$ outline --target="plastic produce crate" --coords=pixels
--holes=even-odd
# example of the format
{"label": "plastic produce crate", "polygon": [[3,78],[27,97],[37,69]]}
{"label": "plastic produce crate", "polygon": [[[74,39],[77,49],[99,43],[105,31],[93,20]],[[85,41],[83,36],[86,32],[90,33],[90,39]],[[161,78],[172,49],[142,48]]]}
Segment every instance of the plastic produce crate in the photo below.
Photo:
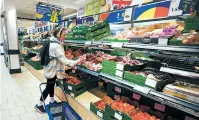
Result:
{"label": "plastic produce crate", "polygon": [[[106,114],[108,115],[105,115],[105,119],[103,120],[110,120],[110,118],[114,119],[112,118],[119,120],[133,120],[131,119],[126,119],[128,118],[123,116],[127,115],[127,113],[123,113],[117,110],[112,109],[110,105],[108,103],[105,108]],[[121,100],[124,101],[123,98],[126,98],[125,102],[128,103],[129,103],[135,107],[136,109],[133,111],[131,112],[137,111],[138,106],[139,108],[139,103],[135,101],[133,101],[127,98],[128,97],[123,97],[122,95]]]}
{"label": "plastic produce crate", "polygon": [[144,86],[145,85],[146,77],[144,77],[140,75],[136,75],[129,72],[125,72],[124,75],[124,79],[133,83]]}
{"label": "plastic produce crate", "polygon": [[67,89],[65,89],[65,93],[70,95],[70,96],[74,98],[84,93],[85,91],[86,93],[86,87],[83,87],[83,88],[71,91]]}
{"label": "plastic produce crate", "polygon": [[63,89],[64,88],[63,85],[63,80],[61,79],[57,79],[56,85],[58,86],[56,87],[59,87]]}
{"label": "plastic produce crate", "polygon": [[85,83],[83,81],[80,83],[76,85],[68,83],[65,81],[64,80],[63,85],[65,89],[66,90],[75,91],[84,87],[85,85]]}
{"label": "plastic produce crate", "polygon": [[[98,108],[93,104],[95,103],[90,103],[90,110],[95,114],[101,118],[102,118],[106,117],[104,116],[105,112],[105,110],[102,110]],[[100,102],[99,100],[98,102]]]}

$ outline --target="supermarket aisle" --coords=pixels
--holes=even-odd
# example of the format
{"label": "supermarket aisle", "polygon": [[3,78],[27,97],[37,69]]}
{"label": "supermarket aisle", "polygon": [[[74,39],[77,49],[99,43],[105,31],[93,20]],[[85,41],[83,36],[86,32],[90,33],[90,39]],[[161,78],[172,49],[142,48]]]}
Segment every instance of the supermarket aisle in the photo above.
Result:
{"label": "supermarket aisle", "polygon": [[7,68],[6,68],[4,63],[3,61],[3,57],[1,57],[1,59],[2,81],[1,96],[2,98],[1,103],[2,101],[1,108],[1,120],[48,120],[47,116],[46,114],[42,114],[35,112],[34,107],[34,106],[38,101],[40,94],[38,86],[39,86],[40,82],[34,75],[32,75],[30,71],[29,71],[24,67],[22,67],[22,72],[23,73],[10,75]]}

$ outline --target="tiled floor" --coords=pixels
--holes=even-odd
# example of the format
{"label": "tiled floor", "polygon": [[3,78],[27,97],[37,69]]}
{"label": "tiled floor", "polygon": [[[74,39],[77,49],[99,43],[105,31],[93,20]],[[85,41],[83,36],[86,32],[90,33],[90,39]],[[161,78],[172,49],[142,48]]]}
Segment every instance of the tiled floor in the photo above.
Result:
{"label": "tiled floor", "polygon": [[40,96],[39,87],[40,81],[29,71],[24,67],[22,67],[22,73],[18,74],[14,74],[10,75],[7,68],[5,66],[4,61],[2,56],[1,59],[1,81],[2,79],[1,94],[1,120],[48,120],[48,118],[46,114],[41,114],[37,112],[34,109],[34,105],[39,102],[38,101]]}

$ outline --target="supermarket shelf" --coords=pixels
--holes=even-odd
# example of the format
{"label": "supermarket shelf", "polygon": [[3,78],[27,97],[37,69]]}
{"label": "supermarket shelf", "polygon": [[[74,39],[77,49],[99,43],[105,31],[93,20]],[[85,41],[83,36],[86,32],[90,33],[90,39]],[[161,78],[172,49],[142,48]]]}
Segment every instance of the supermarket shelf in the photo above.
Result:
{"label": "supermarket shelf", "polygon": [[199,74],[197,73],[191,72],[180,70],[169,68],[165,67],[161,67],[160,71],[169,73],[182,76],[193,78],[195,78],[199,80]]}
{"label": "supermarket shelf", "polygon": [[166,45],[168,46],[156,45],[151,45],[139,44],[135,44],[127,43],[122,47],[131,48],[140,48],[144,49],[159,50],[171,51],[182,52],[186,52],[195,53],[199,53],[199,48],[197,47],[188,47],[174,46]]}
{"label": "supermarket shelf", "polygon": [[152,99],[168,106],[173,107],[180,110],[195,116],[198,117],[199,117],[199,104],[194,103],[171,96],[167,95],[163,93],[161,93],[149,88],[137,85],[130,82],[124,80],[120,78],[113,76],[102,73],[100,73],[100,77],[101,79],[117,85],[130,90],[135,92]]}
{"label": "supermarket shelf", "polygon": [[77,70],[80,70],[81,71],[89,74],[97,77],[99,76],[99,73],[94,71],[89,70],[85,68],[83,68],[79,66],[77,66]]}
{"label": "supermarket shelf", "polygon": [[86,40],[64,40],[64,43],[74,43],[81,44],[85,44]]}
{"label": "supermarket shelf", "polygon": [[180,15],[178,16],[172,16],[159,18],[154,19],[142,20],[134,20],[134,23],[138,23],[149,22],[156,21],[169,20],[177,19],[179,16],[182,16]]}

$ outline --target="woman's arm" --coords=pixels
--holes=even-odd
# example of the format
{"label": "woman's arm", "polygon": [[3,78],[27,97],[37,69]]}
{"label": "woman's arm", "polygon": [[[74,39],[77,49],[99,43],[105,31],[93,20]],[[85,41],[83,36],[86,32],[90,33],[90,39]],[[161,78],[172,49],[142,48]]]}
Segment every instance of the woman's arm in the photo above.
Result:
{"label": "woman's arm", "polygon": [[77,64],[78,62],[79,61],[75,61],[67,59],[65,55],[64,48],[62,46],[58,46],[55,50],[55,54],[58,59],[64,64],[68,66],[72,66],[71,67]]}

